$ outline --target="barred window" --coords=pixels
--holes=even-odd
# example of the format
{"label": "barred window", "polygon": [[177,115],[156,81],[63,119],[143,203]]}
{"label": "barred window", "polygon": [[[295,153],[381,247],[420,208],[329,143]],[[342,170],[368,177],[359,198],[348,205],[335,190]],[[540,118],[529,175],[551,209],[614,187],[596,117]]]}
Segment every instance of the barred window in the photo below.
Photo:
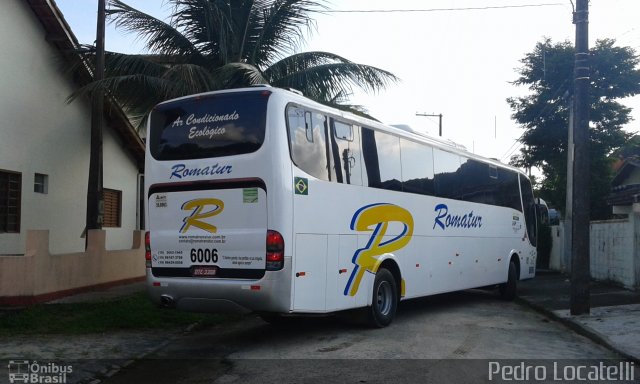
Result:
{"label": "barred window", "polygon": [[0,233],[19,233],[20,229],[21,188],[22,184],[21,173],[5,171],[0,171]]}
{"label": "barred window", "polygon": [[107,189],[103,189],[104,209],[103,223],[103,227],[121,227],[121,202],[122,192],[117,190]]}
{"label": "barred window", "polygon": [[44,174],[35,173],[34,178],[34,193],[48,194],[48,175]]}

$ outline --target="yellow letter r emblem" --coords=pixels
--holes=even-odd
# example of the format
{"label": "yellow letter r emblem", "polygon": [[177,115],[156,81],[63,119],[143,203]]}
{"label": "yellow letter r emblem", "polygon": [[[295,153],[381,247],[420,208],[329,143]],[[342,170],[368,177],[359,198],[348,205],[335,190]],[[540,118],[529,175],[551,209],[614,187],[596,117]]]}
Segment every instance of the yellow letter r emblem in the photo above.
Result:
{"label": "yellow letter r emblem", "polygon": [[[191,215],[184,218],[183,220],[183,224],[180,230],[181,233],[185,233],[192,226],[196,227],[211,233],[217,233],[217,228],[213,225],[200,220],[214,216],[222,212],[224,208],[224,204],[221,200],[212,198],[202,198],[188,201],[183,204],[181,209],[187,211],[192,211]],[[212,206],[214,208],[204,211],[206,206]]]}
{"label": "yellow letter r emblem", "polygon": [[[355,296],[358,290],[365,271],[376,273],[380,264],[380,259],[382,255],[400,250],[408,244],[412,238],[414,223],[411,213],[402,207],[387,203],[378,203],[361,207],[353,216],[350,228],[354,230],[372,232],[367,245],[363,248],[357,250],[354,255],[352,261],[355,266],[344,290],[344,295]],[[391,239],[383,241],[390,222],[399,222],[403,227],[403,231]]]}

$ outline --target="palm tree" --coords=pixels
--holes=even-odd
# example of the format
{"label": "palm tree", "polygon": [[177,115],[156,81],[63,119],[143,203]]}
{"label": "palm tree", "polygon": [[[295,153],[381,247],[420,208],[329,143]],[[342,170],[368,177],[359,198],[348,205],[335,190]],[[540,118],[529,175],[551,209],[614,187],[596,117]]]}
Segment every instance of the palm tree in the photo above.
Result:
{"label": "palm tree", "polygon": [[[173,10],[168,22],[161,21],[118,0],[109,0],[108,16],[116,27],[137,35],[145,44],[149,54],[133,55],[107,52],[105,79],[88,84],[73,94],[71,99],[101,87],[118,101],[140,129],[154,105],[164,100],[195,93],[260,84],[269,84],[277,87],[297,89],[310,98],[323,103],[357,111],[357,106],[344,105],[355,86],[367,91],[377,92],[398,79],[391,73],[375,67],[355,63],[329,52],[312,52],[296,53],[304,41],[304,34],[310,32],[315,25],[309,14],[326,11],[323,0],[168,0]],[[93,47],[85,46],[81,51],[86,56],[93,57]]]}

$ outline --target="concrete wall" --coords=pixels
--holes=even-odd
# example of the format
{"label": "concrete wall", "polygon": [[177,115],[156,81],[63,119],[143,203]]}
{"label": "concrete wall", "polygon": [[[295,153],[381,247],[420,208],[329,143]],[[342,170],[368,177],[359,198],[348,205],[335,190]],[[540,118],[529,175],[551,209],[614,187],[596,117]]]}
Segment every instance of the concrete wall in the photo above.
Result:
{"label": "concrete wall", "polygon": [[[81,236],[85,227],[86,200],[89,160],[90,106],[84,99],[67,104],[66,99],[76,87],[64,73],[59,52],[45,40],[45,31],[27,4],[21,0],[7,0],[2,2],[0,17],[0,69],[3,73],[0,77],[0,170],[19,172],[22,176],[21,233],[0,233],[0,254],[24,254],[28,230],[49,230],[51,251],[55,253],[79,252],[84,250],[85,240]],[[124,249],[130,247],[130,232],[136,229],[137,172],[134,161],[123,150],[112,130],[106,127],[104,134],[104,187],[122,191],[122,228],[108,229],[107,249]],[[34,193],[34,173],[47,174],[49,179],[48,194]]]}
{"label": "concrete wall", "polygon": [[45,230],[27,231],[26,252],[24,256],[0,256],[0,304],[22,305],[58,297],[84,288],[143,278],[145,274],[144,245],[143,232],[133,231],[133,238],[130,237],[130,250],[106,251],[106,232],[101,230],[89,230],[88,248],[86,252],[55,254],[49,253],[49,232]]}
{"label": "concrete wall", "polygon": [[[612,281],[631,289],[640,289],[640,204],[635,204],[628,219],[590,222],[590,266],[592,278],[599,280]],[[553,243],[550,261],[550,269],[570,273],[571,267],[570,247],[564,247],[565,237],[564,222],[560,226],[552,226],[552,233]]]}
{"label": "concrete wall", "polygon": [[556,271],[567,272],[566,267],[567,261],[564,260],[564,235],[565,227],[562,220],[560,225],[551,226],[552,246],[549,263],[549,268]]}
{"label": "concrete wall", "polygon": [[637,250],[635,250],[634,225],[633,220],[614,220],[610,221],[599,221],[591,223],[590,234],[590,248],[591,274],[594,279],[615,281],[627,287],[633,287],[638,285],[635,274],[635,264],[637,256]]}

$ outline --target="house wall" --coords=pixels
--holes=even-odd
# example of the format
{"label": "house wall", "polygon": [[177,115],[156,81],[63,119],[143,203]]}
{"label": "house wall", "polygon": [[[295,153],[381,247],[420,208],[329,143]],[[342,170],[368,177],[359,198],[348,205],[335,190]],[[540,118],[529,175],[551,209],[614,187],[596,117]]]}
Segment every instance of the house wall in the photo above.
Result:
{"label": "house wall", "polygon": [[[591,277],[597,280],[611,281],[632,289],[640,289],[640,244],[637,240],[640,236],[640,204],[634,204],[634,208],[628,219],[590,222],[590,269]],[[571,272],[571,256],[563,253],[563,248],[565,233],[561,225],[552,227],[552,235],[553,243],[550,262],[550,269],[566,272]]]}
{"label": "house wall", "polygon": [[91,230],[88,234],[88,247],[86,251],[66,254],[51,254],[48,249],[49,243],[49,231],[27,231],[26,252],[24,256],[0,256],[0,305],[15,305],[19,306],[48,301],[85,290],[143,279],[145,275],[145,267],[143,239],[143,233],[139,230],[129,234],[129,249],[125,250],[109,251],[105,250],[106,230]]}
{"label": "house wall", "polygon": [[590,232],[590,244],[591,276],[598,280],[608,280],[618,282],[627,287],[634,287],[638,283],[635,279],[635,274],[634,225],[633,220],[622,220],[600,221],[592,222]]}
{"label": "house wall", "polygon": [[634,168],[630,173],[628,177],[625,180],[623,185],[625,185],[640,184],[640,169],[636,168]]}
{"label": "house wall", "polygon": [[[25,2],[18,0],[3,1],[0,16],[0,45],[3,50],[0,60],[0,68],[3,74],[0,78],[0,170],[20,172],[22,176],[21,231],[17,234],[0,233],[0,254],[25,254],[26,230],[50,230],[50,251],[55,254],[84,251],[85,239],[81,238],[85,225],[86,200],[89,160],[90,105],[84,100],[78,100],[68,105],[65,100],[74,91],[74,85],[69,78],[63,75],[62,61],[57,50],[45,41],[45,30]],[[122,228],[108,230],[107,249],[130,248],[130,232],[136,228],[135,212],[137,173],[133,160],[118,147],[118,140],[107,126],[104,135],[104,186],[123,191]],[[48,174],[48,194],[33,193],[34,173]]]}
{"label": "house wall", "polygon": [[564,234],[565,228],[563,224],[562,226],[563,220],[560,225],[555,225],[551,226],[552,246],[550,254],[549,267],[552,270],[558,271],[565,272],[565,266],[566,262],[563,260],[564,254]]}
{"label": "house wall", "polygon": [[112,130],[105,130],[103,137],[103,162],[104,164],[103,187],[122,191],[121,228],[104,228],[107,234],[106,241],[106,250],[130,249],[131,244],[131,232],[135,229],[139,229],[137,221],[138,179],[138,171],[133,158],[126,154],[121,149],[123,145],[118,137],[114,134]]}

